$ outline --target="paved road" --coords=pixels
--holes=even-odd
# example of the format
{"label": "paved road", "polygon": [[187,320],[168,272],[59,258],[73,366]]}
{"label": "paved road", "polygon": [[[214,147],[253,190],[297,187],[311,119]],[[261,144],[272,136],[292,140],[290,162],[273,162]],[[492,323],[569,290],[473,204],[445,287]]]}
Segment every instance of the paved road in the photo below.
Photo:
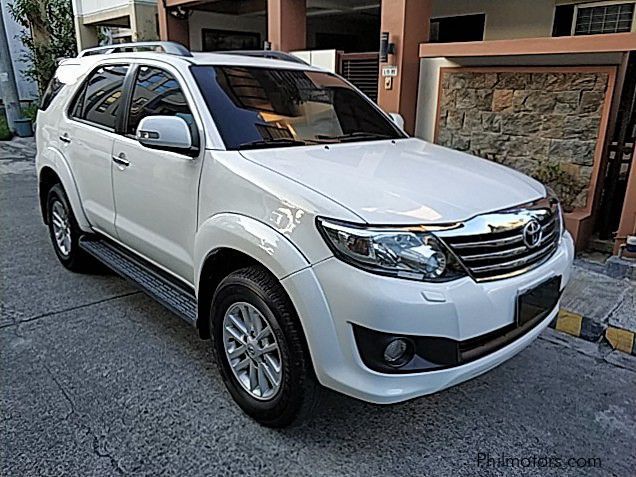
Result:
{"label": "paved road", "polygon": [[[38,214],[34,176],[29,157],[0,157],[0,255],[2,274],[0,333],[0,406],[1,412],[0,475],[207,475],[411,475],[452,476],[497,475],[597,475],[634,476],[636,468],[636,376],[634,362],[551,331],[514,359],[486,375],[445,392],[392,407],[371,406],[336,394],[328,394],[318,416],[301,427],[282,431],[263,429],[240,413],[225,390],[213,364],[208,342],[199,341],[193,329],[113,275],[78,276],[64,270],[57,262]],[[519,458],[560,457],[561,469],[547,469],[545,460],[521,461],[527,467],[478,467],[478,453]],[[569,457],[601,458],[601,469],[563,467]]]}

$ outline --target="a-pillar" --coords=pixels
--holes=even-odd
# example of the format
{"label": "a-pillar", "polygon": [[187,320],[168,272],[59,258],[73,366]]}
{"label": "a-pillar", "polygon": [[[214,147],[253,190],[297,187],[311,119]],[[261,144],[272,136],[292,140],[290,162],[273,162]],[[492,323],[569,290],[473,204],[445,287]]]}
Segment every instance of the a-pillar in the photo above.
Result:
{"label": "a-pillar", "polygon": [[166,0],[160,0],[157,4],[157,9],[160,41],[175,41],[180,43],[189,48],[189,27],[188,18],[180,19],[171,14],[170,13],[170,2]]}
{"label": "a-pillar", "polygon": [[268,29],[268,40],[271,44],[273,50],[288,51],[293,51],[304,50],[306,47],[306,0],[268,0],[267,7]]}
{"label": "a-pillar", "polygon": [[389,42],[395,44],[395,54],[388,56],[388,63],[380,63],[380,68],[389,64],[397,67],[397,76],[392,79],[391,89],[385,89],[385,78],[379,77],[379,86],[378,103],[386,112],[396,112],[401,114],[405,121],[405,129],[410,135],[414,133],[419,72],[419,44],[429,40],[430,19],[432,8],[432,0],[381,0],[381,32],[389,32]]}

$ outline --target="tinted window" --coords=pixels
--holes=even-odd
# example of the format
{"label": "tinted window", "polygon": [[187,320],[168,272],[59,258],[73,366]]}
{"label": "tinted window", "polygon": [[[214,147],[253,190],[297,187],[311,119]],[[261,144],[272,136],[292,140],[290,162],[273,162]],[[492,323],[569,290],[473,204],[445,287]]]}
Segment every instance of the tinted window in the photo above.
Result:
{"label": "tinted window", "polygon": [[144,66],[139,69],[134,86],[126,132],[134,136],[139,123],[144,117],[158,115],[178,116],[184,119],[190,126],[194,138],[196,138],[194,118],[177,80],[170,73],[157,68]]}
{"label": "tinted window", "polygon": [[122,98],[123,93],[122,89],[128,66],[121,66],[117,65],[100,67],[91,74],[77,98],[72,111],[72,116],[114,130]]}
{"label": "tinted window", "polygon": [[46,110],[52,102],[53,100],[62,89],[64,84],[55,77],[53,77],[49,83],[43,95],[42,96],[39,108],[41,110]]}
{"label": "tinted window", "polygon": [[247,67],[213,66],[192,66],[191,70],[199,86],[227,148],[237,149],[259,141],[282,144],[282,141],[311,144],[347,141],[398,138],[405,136],[363,96],[336,75],[311,71]]}
{"label": "tinted window", "polygon": [[253,32],[233,31],[228,30],[208,29],[204,28],[202,31],[202,51],[217,51],[240,50],[257,50],[261,49],[261,44],[260,33]]}
{"label": "tinted window", "polygon": [[558,5],[555,7],[552,36],[571,36],[572,24],[574,16],[575,4],[570,5]]}
{"label": "tinted window", "polygon": [[485,14],[475,14],[471,15],[464,15],[430,19],[430,42],[441,42],[439,43],[453,42],[482,41],[484,36],[485,22]]}

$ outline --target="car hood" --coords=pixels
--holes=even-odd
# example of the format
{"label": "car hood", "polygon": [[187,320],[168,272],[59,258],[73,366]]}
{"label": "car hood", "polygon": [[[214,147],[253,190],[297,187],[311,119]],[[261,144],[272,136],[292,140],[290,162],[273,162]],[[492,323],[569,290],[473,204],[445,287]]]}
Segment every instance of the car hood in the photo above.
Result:
{"label": "car hood", "polygon": [[241,151],[245,158],[282,175],[331,199],[351,211],[369,224],[404,224],[445,223],[465,220],[478,214],[500,210],[538,199],[545,195],[545,188],[538,182],[516,171],[493,162],[412,138],[395,141],[378,141]]}

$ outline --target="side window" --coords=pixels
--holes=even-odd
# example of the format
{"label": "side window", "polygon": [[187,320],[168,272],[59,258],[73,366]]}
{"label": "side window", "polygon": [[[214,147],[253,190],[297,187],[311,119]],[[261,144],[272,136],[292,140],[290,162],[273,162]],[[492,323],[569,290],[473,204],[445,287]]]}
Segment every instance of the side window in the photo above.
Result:
{"label": "side window", "polygon": [[129,66],[121,65],[100,67],[92,73],[81,89],[72,108],[71,116],[106,128],[114,130],[123,94],[123,84]]}
{"label": "side window", "polygon": [[197,136],[194,118],[178,81],[169,73],[159,68],[143,66],[139,68],[133,91],[126,131],[130,135],[135,135],[137,127],[142,119],[148,116],[159,115],[178,116],[184,119],[189,125],[195,143]]}
{"label": "side window", "polygon": [[64,85],[57,77],[53,77],[50,81],[41,99],[39,107],[40,110],[45,111],[49,106],[57,95],[62,89]]}

